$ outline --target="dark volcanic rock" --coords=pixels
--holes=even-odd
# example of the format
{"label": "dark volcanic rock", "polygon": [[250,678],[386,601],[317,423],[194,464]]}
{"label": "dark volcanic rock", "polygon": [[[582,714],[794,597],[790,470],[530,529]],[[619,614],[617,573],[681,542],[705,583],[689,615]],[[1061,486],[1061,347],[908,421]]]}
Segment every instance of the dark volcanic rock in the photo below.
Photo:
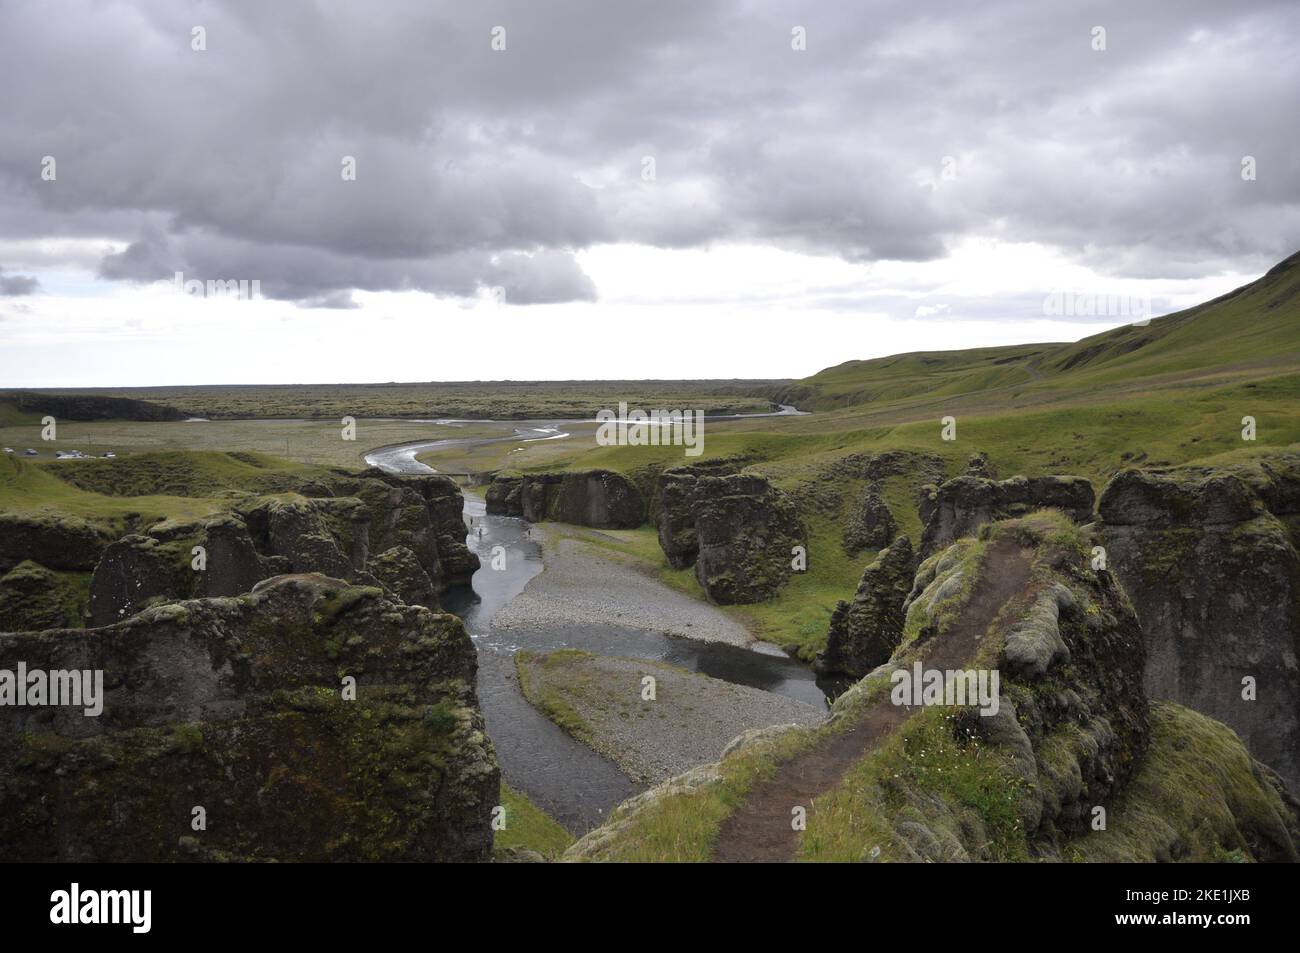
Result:
{"label": "dark volcanic rock", "polygon": [[826,649],[816,659],[815,668],[822,675],[839,674],[860,678],[888,660],[901,640],[904,620],[903,607],[912,587],[915,564],[913,549],[907,537],[903,535],[881,552],[865,570],[853,600],[838,602],[831,619]]}
{"label": "dark volcanic rock", "polygon": [[1076,522],[1086,522],[1092,517],[1095,495],[1092,486],[1085,478],[1071,476],[1017,476],[1001,482],[970,476],[962,476],[948,481],[936,488],[928,488],[922,492],[919,508],[924,527],[920,555],[927,556],[965,536],[972,535],[980,526],[1003,519],[1018,517],[1036,509],[1052,508],[1059,509]]}
{"label": "dark volcanic rock", "polygon": [[[152,601],[205,596],[228,596],[250,591],[259,581],[279,574],[312,572],[369,585],[385,585],[393,592],[437,608],[437,592],[469,581],[480,562],[466,544],[462,493],[452,481],[440,476],[405,478],[372,470],[360,475],[341,473],[315,497],[283,496],[256,498],[201,524],[167,521],[151,527],[147,536],[131,536],[110,546],[98,564],[91,584],[93,625],[106,625],[134,614]],[[206,568],[191,569],[191,552],[196,543],[206,550]],[[395,549],[403,552],[377,564],[384,577],[374,572],[376,562]],[[407,564],[410,557],[421,572]]]}
{"label": "dark volcanic rock", "polygon": [[319,572],[334,578],[351,579],[359,565],[363,566],[368,544],[360,515],[355,508],[344,514],[332,509],[338,501],[272,497],[238,511],[247,525],[256,548],[265,555],[279,556],[286,560],[289,572]]}
{"label": "dark volcanic rock", "polygon": [[229,596],[250,591],[258,581],[288,570],[286,566],[278,566],[257,551],[245,522],[235,514],[225,514],[208,521],[204,528],[200,543],[207,552],[206,568],[200,575],[196,590],[198,596]]}
{"label": "dark volcanic rock", "polygon": [[763,476],[739,473],[731,476],[701,478],[695,492],[693,506],[699,549],[695,564],[696,576],[709,599],[719,604],[746,604],[771,598],[792,573],[793,547],[805,544],[805,532],[792,503]]}
{"label": "dark volcanic rock", "polygon": [[963,475],[977,477],[985,479],[997,479],[997,472],[989,460],[988,453],[978,452],[969,458]]}
{"label": "dark volcanic rock", "polygon": [[597,528],[635,528],[646,520],[646,503],[640,490],[630,479],[613,471],[597,469],[592,470],[522,475],[498,475],[485,493],[487,513],[519,517],[535,522],[550,520]]}
{"label": "dark volcanic rock", "polygon": [[563,522],[598,528],[629,529],[642,525],[646,517],[646,504],[639,489],[623,475],[607,470],[596,470],[564,473],[548,509],[549,518]]}
{"label": "dark volcanic rock", "polygon": [[384,588],[408,605],[421,605],[435,610],[439,608],[438,590],[415,553],[405,547],[398,546],[387,550],[370,561],[367,567]]}
{"label": "dark volcanic rock", "polygon": [[[378,590],[312,575],[279,577],[238,598],[196,600],[159,606],[108,628],[0,635],[0,669],[102,670],[105,688],[101,715],[88,718],[81,707],[13,707],[0,722],[0,859],[9,861],[362,860],[446,861],[488,859],[492,842],[490,812],[498,800],[499,775],[474,694],[475,651],[458,618],[389,600]],[[206,810],[207,830],[195,832],[190,825],[196,805]],[[347,701],[342,691],[344,674],[356,679],[356,699]]]}
{"label": "dark volcanic rock", "polygon": [[523,518],[522,498],[522,477],[496,476],[485,492],[486,513],[491,514]]}
{"label": "dark volcanic rock", "polygon": [[551,499],[562,478],[562,474],[537,474],[524,477],[521,486],[521,507],[522,517],[531,522],[541,522],[549,519]]}
{"label": "dark volcanic rock", "polygon": [[865,549],[881,549],[889,545],[898,529],[892,513],[882,497],[877,486],[873,484],[863,495],[849,519],[843,534],[843,546],[851,556]]}
{"label": "dark volcanic rock", "polygon": [[[25,561],[0,577],[0,632],[33,630],[85,624],[85,619],[79,616],[84,612],[84,598],[77,585],[49,569],[34,562]],[[76,578],[84,578],[84,574],[77,574]]]}
{"label": "dark volcanic rock", "polygon": [[152,602],[177,598],[192,591],[197,575],[190,569],[186,552],[148,536],[130,535],[110,545],[103,553],[92,577],[90,595],[91,625],[104,626],[118,622],[141,611]]}
{"label": "dark volcanic rock", "polygon": [[805,532],[793,501],[759,474],[708,475],[710,470],[687,465],[662,472],[656,489],[658,538],[669,564],[679,569],[694,564],[696,576],[709,599],[720,604],[752,603],[769,598],[787,581],[792,571],[793,547],[805,544]]}
{"label": "dark volcanic rock", "polygon": [[657,502],[657,524],[658,540],[668,562],[673,568],[680,569],[694,565],[699,553],[699,540],[695,522],[695,498],[700,479],[695,472],[683,469],[665,471],[659,478],[656,492]]}
{"label": "dark volcanic rock", "polygon": [[[1100,501],[1109,566],[1133,601],[1145,632],[1149,658],[1145,675],[1146,692],[1153,698],[1173,700],[1223,721],[1239,733],[1254,755],[1278,772],[1295,792],[1300,786],[1300,559],[1293,534],[1300,508],[1296,488],[1300,483],[1300,458],[1292,453],[1238,467],[1131,470],[1117,475],[1106,488]],[[1256,700],[1243,699],[1243,678],[1255,679]]]}
{"label": "dark volcanic rock", "polygon": [[23,561],[30,560],[54,570],[87,571],[94,568],[102,552],[113,539],[104,530],[74,516],[29,516],[6,513],[0,515],[0,573],[7,572]]}

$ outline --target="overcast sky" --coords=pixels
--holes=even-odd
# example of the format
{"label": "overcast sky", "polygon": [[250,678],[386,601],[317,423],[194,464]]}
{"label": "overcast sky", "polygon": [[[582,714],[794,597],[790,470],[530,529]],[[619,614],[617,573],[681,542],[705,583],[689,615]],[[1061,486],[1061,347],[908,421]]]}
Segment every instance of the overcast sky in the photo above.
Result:
{"label": "overcast sky", "polygon": [[[1078,338],[1130,319],[1123,315],[1062,316],[1044,303],[1057,291],[1149,302],[1157,315],[1242,285],[1300,247],[1300,3],[1213,0],[825,2],[519,0],[515,2],[267,2],[2,0],[0,17],[0,386],[88,386],[245,382],[804,376],[833,363],[903,351]],[[184,295],[173,287],[177,271],[187,279],[258,281],[256,300]]]}

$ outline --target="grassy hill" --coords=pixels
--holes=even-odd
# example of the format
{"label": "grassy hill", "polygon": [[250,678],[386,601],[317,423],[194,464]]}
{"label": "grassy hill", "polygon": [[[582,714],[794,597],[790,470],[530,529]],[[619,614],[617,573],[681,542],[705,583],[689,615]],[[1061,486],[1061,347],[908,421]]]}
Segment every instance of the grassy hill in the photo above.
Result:
{"label": "grassy hill", "polygon": [[793,384],[792,392],[801,395],[803,409],[831,411],[871,404],[906,408],[913,397],[946,398],[981,397],[986,404],[1033,401],[1056,402],[1066,398],[1104,400],[1141,390],[1203,386],[1263,378],[1300,369],[1300,256],[1298,252],[1274,267],[1260,279],[1204,304],[1153,320],[1145,327],[1130,325],[1097,334],[1070,344],[1035,344],[956,351],[918,352],[864,361],[848,361]]}

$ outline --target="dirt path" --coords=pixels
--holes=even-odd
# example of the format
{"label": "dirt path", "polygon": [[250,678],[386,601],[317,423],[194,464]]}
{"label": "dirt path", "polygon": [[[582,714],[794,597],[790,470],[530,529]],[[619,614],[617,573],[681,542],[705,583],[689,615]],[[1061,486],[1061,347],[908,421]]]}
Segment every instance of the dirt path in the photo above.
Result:
{"label": "dirt path", "polygon": [[[798,833],[791,828],[791,809],[798,804],[810,808],[814,799],[837,785],[846,771],[907,720],[913,710],[893,704],[887,696],[818,748],[795,757],[779,765],[774,776],[753,787],[746,800],[723,824],[713,851],[714,862],[793,862],[798,849]],[[980,640],[1004,603],[1024,590],[1029,578],[1030,552],[1004,540],[989,550],[975,596],[964,608],[960,619],[921,654],[926,668],[958,668],[975,654]]]}

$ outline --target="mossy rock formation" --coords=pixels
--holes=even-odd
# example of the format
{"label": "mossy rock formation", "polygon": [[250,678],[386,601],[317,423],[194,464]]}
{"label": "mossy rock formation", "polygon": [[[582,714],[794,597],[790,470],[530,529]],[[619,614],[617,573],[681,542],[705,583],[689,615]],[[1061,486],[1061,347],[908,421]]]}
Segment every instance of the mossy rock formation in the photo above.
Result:
{"label": "mossy rock formation", "polygon": [[[95,630],[60,630],[0,635],[0,669],[95,669],[104,671],[103,713],[96,718],[70,707],[12,707],[0,728],[0,859],[17,861],[318,860],[486,860],[491,849],[490,813],[498,798],[499,776],[474,693],[476,653],[458,618],[389,600],[381,591],[315,575],[275,577],[239,598],[201,599],[154,607],[122,623]],[[206,830],[192,828],[195,807],[204,808]],[[345,676],[356,679],[355,701],[344,697]]]}
{"label": "mossy rock formation", "polygon": [[596,528],[629,529],[642,525],[646,518],[646,501],[634,481],[615,471],[595,469],[589,470],[521,475],[498,474],[485,493],[487,513],[523,518],[535,523],[549,520]]}
{"label": "mossy rock formation", "polygon": [[851,602],[839,601],[832,615],[826,649],[816,657],[815,668],[820,675],[837,674],[860,678],[888,660],[901,641],[904,625],[903,607],[912,585],[915,561],[910,540],[904,536],[882,551],[864,571],[861,581]]}
{"label": "mossy rock formation", "polygon": [[1278,454],[1246,465],[1128,470],[1115,476],[1099,501],[1109,565],[1132,599],[1144,627],[1149,655],[1144,687],[1152,698],[1172,700],[1214,717],[1238,731],[1254,755],[1277,771],[1295,791],[1300,788],[1300,627],[1300,556],[1297,552],[1295,530],[1300,512],[1300,454]]}
{"label": "mossy rock formation", "polygon": [[[466,546],[462,491],[449,479],[441,476],[399,477],[374,469],[358,474],[340,473],[299,487],[309,493],[252,498],[235,504],[232,510],[199,523],[167,521],[105,547],[91,583],[93,624],[105,625],[122,620],[154,602],[202,596],[228,596],[250,591],[258,581],[280,574],[309,572],[385,588],[396,597],[437,609],[439,591],[467,583],[480,562]],[[205,551],[205,566],[196,570],[192,557],[196,545]]]}
{"label": "mossy rock formation", "polygon": [[928,487],[921,493],[920,514],[924,527],[920,549],[921,556],[927,557],[962,537],[974,534],[981,526],[995,521],[1022,516],[1035,510],[1049,508],[1059,509],[1077,523],[1087,522],[1093,515],[1095,494],[1091,483],[1080,476],[1018,476],[1001,481],[972,476],[960,476],[935,487]]}

